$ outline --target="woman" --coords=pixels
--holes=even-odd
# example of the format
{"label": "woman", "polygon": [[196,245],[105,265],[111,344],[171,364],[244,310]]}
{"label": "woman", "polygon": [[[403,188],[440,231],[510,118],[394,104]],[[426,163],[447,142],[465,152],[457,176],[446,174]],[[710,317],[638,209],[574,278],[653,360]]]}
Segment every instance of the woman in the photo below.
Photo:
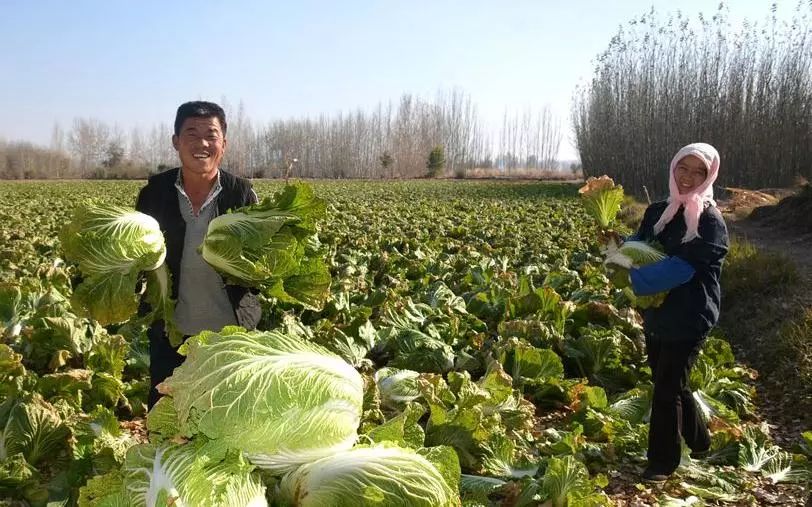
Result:
{"label": "woman", "polygon": [[638,231],[632,239],[660,242],[668,257],[659,262],[631,270],[630,276],[634,293],[641,296],[670,291],[661,306],[643,312],[649,366],[652,371],[654,386],[649,436],[648,465],[643,474],[644,481],[663,482],[678,468],[681,455],[681,436],[692,451],[692,457],[699,458],[707,454],[711,443],[709,431],[689,388],[689,375],[703,342],[718,319],[720,303],[720,275],[723,260],[728,250],[728,236],[725,222],[715,205],[712,186],[718,175],[720,160],[717,150],[706,143],[694,143],[680,149],[670,163],[668,200],[652,204],[647,209]]}

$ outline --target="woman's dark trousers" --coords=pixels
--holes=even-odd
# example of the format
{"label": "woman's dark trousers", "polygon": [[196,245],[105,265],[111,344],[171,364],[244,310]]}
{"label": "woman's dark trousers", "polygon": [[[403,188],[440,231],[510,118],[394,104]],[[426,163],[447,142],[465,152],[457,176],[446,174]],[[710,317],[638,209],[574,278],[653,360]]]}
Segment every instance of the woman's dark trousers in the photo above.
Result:
{"label": "woman's dark trousers", "polygon": [[667,341],[657,337],[646,335],[648,358],[654,382],[654,389],[650,422],[648,455],[649,467],[657,473],[669,474],[676,470],[680,462],[681,454],[681,436],[685,441],[688,447],[695,451],[704,451],[710,447],[711,441],[706,422],[689,388],[690,371],[695,362],[704,339],[688,339],[676,341]]}

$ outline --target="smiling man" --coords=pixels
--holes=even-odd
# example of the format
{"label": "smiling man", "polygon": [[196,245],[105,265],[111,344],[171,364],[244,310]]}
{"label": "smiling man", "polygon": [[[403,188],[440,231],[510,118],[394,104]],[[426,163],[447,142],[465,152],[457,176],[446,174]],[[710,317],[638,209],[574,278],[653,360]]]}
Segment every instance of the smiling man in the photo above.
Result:
{"label": "smiling man", "polygon": [[[187,337],[205,330],[219,331],[223,326],[237,324],[249,329],[256,328],[261,312],[257,298],[245,288],[226,284],[223,278],[203,260],[197,249],[205,236],[210,221],[228,210],[257,202],[257,197],[249,181],[219,168],[227,146],[227,124],[224,111],[219,105],[210,102],[196,101],[182,104],[177,110],[172,143],[178,154],[181,166],[153,176],[139,193],[136,209],[153,217],[158,221],[164,234],[167,250],[166,263],[172,276],[172,297],[176,299],[175,319],[178,329]],[[151,389],[148,403],[151,408],[159,397],[156,386],[170,375],[185,359],[169,344],[163,321],[156,321],[149,328]]]}

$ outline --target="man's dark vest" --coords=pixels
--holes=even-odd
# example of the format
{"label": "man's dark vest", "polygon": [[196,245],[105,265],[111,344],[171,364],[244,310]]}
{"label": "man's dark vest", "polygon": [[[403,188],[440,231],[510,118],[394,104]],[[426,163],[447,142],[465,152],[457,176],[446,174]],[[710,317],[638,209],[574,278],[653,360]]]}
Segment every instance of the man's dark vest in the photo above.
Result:
{"label": "man's dark vest", "polygon": [[[157,220],[164,234],[167,252],[165,261],[172,276],[172,297],[177,300],[180,272],[180,266],[183,250],[186,225],[180,212],[177,190],[175,186],[180,168],[175,168],[150,177],[147,184],[140,192],[137,200],[136,209],[151,216]],[[227,210],[250,204],[252,195],[252,188],[249,181],[220,170],[220,182],[222,189],[217,198],[218,215],[225,214]],[[238,324],[248,329],[254,329],[259,321],[261,310],[257,297],[244,287],[227,284],[225,288],[235,313]]]}

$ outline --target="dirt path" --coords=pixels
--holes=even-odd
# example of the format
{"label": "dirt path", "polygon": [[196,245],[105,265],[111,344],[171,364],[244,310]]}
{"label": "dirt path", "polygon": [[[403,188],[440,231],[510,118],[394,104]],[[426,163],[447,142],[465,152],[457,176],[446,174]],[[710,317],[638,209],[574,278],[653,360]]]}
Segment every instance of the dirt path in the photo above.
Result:
{"label": "dirt path", "polygon": [[[778,253],[791,260],[796,267],[799,276],[798,289],[785,301],[781,303],[786,310],[787,315],[801,315],[806,309],[812,309],[812,233],[802,234],[767,226],[765,227],[746,219],[738,219],[734,216],[725,214],[727,225],[732,236],[745,239],[761,251]],[[762,376],[756,381],[758,413],[770,423],[772,436],[778,444],[787,447],[798,441],[801,432],[810,429],[810,416],[786,401],[785,379]],[[761,347],[769,347],[770,343],[760,338],[755,338],[749,351],[740,346],[737,355],[741,354],[744,361],[755,366],[759,361],[758,353]]]}
{"label": "dirt path", "polygon": [[[777,253],[791,260],[797,269],[798,277],[798,286],[786,300],[781,301],[782,311],[776,313],[782,316],[794,316],[803,315],[805,311],[812,311],[812,233],[803,234],[770,226],[763,226],[752,220],[739,218],[741,213],[724,213],[731,237],[745,240],[763,252]],[[791,449],[799,440],[801,432],[812,429],[812,421],[808,409],[793,402],[791,383],[780,375],[760,375],[755,382],[757,412],[760,418],[768,422],[774,442],[786,449]],[[752,336],[748,346],[734,345],[735,353],[743,362],[756,368],[764,362],[764,351],[772,345],[770,333],[766,333],[762,336]],[[778,496],[786,499],[777,505],[802,505],[806,497],[806,507],[812,507],[812,494],[789,484],[777,485]],[[720,203],[720,209],[725,212],[724,203]],[[781,325],[783,321],[779,320],[774,324]]]}

